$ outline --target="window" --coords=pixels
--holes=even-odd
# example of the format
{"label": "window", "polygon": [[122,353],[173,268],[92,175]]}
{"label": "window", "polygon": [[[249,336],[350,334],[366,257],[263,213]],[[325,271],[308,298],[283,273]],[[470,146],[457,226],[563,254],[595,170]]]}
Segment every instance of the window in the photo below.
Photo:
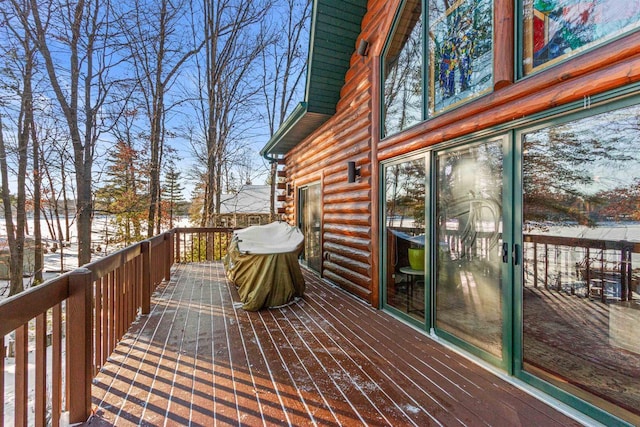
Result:
{"label": "window", "polygon": [[248,219],[248,226],[260,225],[261,223],[261,221],[260,216],[249,216]]}
{"label": "window", "polygon": [[[384,94],[383,111],[383,136],[388,136],[404,130],[426,118],[447,110],[490,91],[493,85],[493,0],[460,0],[452,2],[445,0],[428,0],[428,44],[425,45],[423,25],[425,18],[421,0],[406,0],[403,5],[391,36],[385,48],[383,63]],[[424,54],[426,48],[429,55]]]}
{"label": "window", "polygon": [[491,89],[493,82],[493,0],[460,0],[452,3],[446,0],[429,0],[429,80],[430,84],[429,97],[429,115],[435,114],[485,93]]}
{"label": "window", "polygon": [[384,127],[383,134],[387,136],[401,131],[417,123],[423,119],[422,69],[423,65],[422,30],[422,8],[420,0],[409,0],[404,2],[400,17],[395,27],[392,38],[388,44],[384,57]]}
{"label": "window", "polygon": [[636,0],[623,1],[617,0],[594,0],[581,2],[573,0],[523,0],[522,16],[524,21],[523,30],[523,66],[525,74],[546,67],[595,45],[637,28],[640,24],[640,1]]}
{"label": "window", "polygon": [[425,253],[426,185],[427,181],[426,164],[424,155],[414,159],[388,165],[385,169],[384,188],[384,208],[383,228],[386,241],[385,266],[386,267],[384,301],[385,308],[392,308],[408,315],[414,319],[425,322],[425,278],[427,270],[425,268]]}

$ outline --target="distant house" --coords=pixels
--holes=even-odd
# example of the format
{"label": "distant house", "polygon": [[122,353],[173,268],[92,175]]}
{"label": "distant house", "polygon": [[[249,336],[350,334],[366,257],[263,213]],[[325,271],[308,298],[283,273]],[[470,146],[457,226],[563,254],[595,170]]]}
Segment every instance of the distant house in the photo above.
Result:
{"label": "distant house", "polygon": [[217,220],[218,225],[224,227],[244,227],[265,224],[270,222],[270,186],[266,185],[245,185],[236,192],[221,194],[221,202],[220,213]]}

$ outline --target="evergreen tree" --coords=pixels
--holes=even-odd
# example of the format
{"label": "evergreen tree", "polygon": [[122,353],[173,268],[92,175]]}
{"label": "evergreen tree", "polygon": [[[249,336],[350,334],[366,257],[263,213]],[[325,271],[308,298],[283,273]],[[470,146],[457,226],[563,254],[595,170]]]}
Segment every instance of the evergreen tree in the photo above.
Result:
{"label": "evergreen tree", "polygon": [[174,217],[177,213],[179,204],[184,201],[182,192],[184,188],[180,183],[180,179],[181,173],[176,168],[174,164],[170,162],[165,177],[165,187],[163,191],[164,199],[167,204],[167,210],[169,214],[169,227],[171,230],[174,226],[173,221]]}
{"label": "evergreen tree", "polygon": [[145,190],[146,182],[144,178],[147,174],[141,164],[139,152],[133,148],[131,144],[119,140],[114,148],[113,157],[109,161],[106,172],[107,176],[106,184],[96,192],[96,205],[106,213],[115,217],[116,232],[115,241],[127,245],[142,240],[143,236],[142,230],[148,207],[148,195]]}

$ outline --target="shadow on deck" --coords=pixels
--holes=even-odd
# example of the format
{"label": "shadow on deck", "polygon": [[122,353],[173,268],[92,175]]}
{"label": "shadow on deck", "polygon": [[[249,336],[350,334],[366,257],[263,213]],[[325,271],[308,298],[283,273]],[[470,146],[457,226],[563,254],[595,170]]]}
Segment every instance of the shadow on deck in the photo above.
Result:
{"label": "shadow on deck", "polygon": [[171,281],[160,286],[152,298],[152,312],[133,325],[93,383],[94,414],[88,425],[189,425],[308,425],[498,425],[579,425],[573,420],[381,311],[375,310],[341,290],[330,286],[306,271],[307,290],[304,299],[287,307],[248,313],[238,307],[236,290],[226,282],[222,263],[175,264]]}

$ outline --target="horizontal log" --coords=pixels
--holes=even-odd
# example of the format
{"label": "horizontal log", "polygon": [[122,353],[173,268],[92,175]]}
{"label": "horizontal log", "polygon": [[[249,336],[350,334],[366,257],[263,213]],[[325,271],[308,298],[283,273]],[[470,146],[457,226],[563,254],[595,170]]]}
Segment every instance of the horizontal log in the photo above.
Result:
{"label": "horizontal log", "polygon": [[341,193],[324,194],[323,201],[324,204],[336,203],[340,203],[346,201],[353,202],[357,202],[366,201],[370,200],[371,193],[367,188],[366,190],[354,191],[349,191],[347,190]]}
{"label": "horizontal log", "polygon": [[339,234],[342,234],[346,236],[366,238],[366,239],[370,238],[371,234],[371,226],[365,226],[349,225],[329,223],[325,222],[323,230],[327,232]]}
{"label": "horizontal log", "polygon": [[8,334],[54,306],[60,303],[69,297],[69,275],[72,273],[67,273],[47,281],[37,286],[34,286],[19,294],[8,298],[0,303],[0,318],[2,321],[0,324],[0,336],[4,336]]}
{"label": "horizontal log", "polygon": [[353,271],[357,272],[361,275],[367,277],[371,277],[371,267],[370,263],[366,263],[362,262],[346,257],[336,254],[330,253],[328,262],[334,264],[338,265],[343,268],[346,268]]}
{"label": "horizontal log", "polygon": [[358,213],[354,214],[336,213],[325,213],[323,218],[325,226],[332,223],[338,224],[353,225],[371,225],[371,213]]}
{"label": "horizontal log", "polygon": [[341,234],[329,233],[325,232],[323,235],[323,242],[327,243],[331,242],[340,244],[344,246],[368,251],[370,252],[371,248],[371,243],[370,239],[366,238],[360,238]]}
{"label": "horizontal log", "polygon": [[357,249],[352,247],[329,241],[324,241],[323,244],[324,252],[329,258],[335,254],[348,258],[352,259],[359,262],[366,263],[370,262],[371,252],[367,250]]}
{"label": "horizontal log", "polygon": [[323,195],[338,194],[342,194],[348,191],[362,191],[360,190],[370,191],[371,187],[370,183],[367,181],[357,181],[353,183],[349,183],[344,180],[337,182],[330,183],[326,179],[323,186]]}
{"label": "horizontal log", "polygon": [[324,213],[335,213],[339,212],[346,213],[371,213],[371,202],[355,202],[351,203],[347,202],[345,203],[336,203],[329,205],[324,205]]}
{"label": "horizontal log", "polygon": [[344,267],[340,265],[329,261],[325,261],[323,265],[323,272],[330,271],[338,275],[352,283],[366,288],[370,282],[369,275],[361,274],[351,269]]}
{"label": "horizontal log", "polygon": [[371,297],[370,283],[360,284],[356,284],[345,279],[339,275],[330,270],[325,270],[323,273],[324,277],[334,284],[363,299],[369,302]]}

